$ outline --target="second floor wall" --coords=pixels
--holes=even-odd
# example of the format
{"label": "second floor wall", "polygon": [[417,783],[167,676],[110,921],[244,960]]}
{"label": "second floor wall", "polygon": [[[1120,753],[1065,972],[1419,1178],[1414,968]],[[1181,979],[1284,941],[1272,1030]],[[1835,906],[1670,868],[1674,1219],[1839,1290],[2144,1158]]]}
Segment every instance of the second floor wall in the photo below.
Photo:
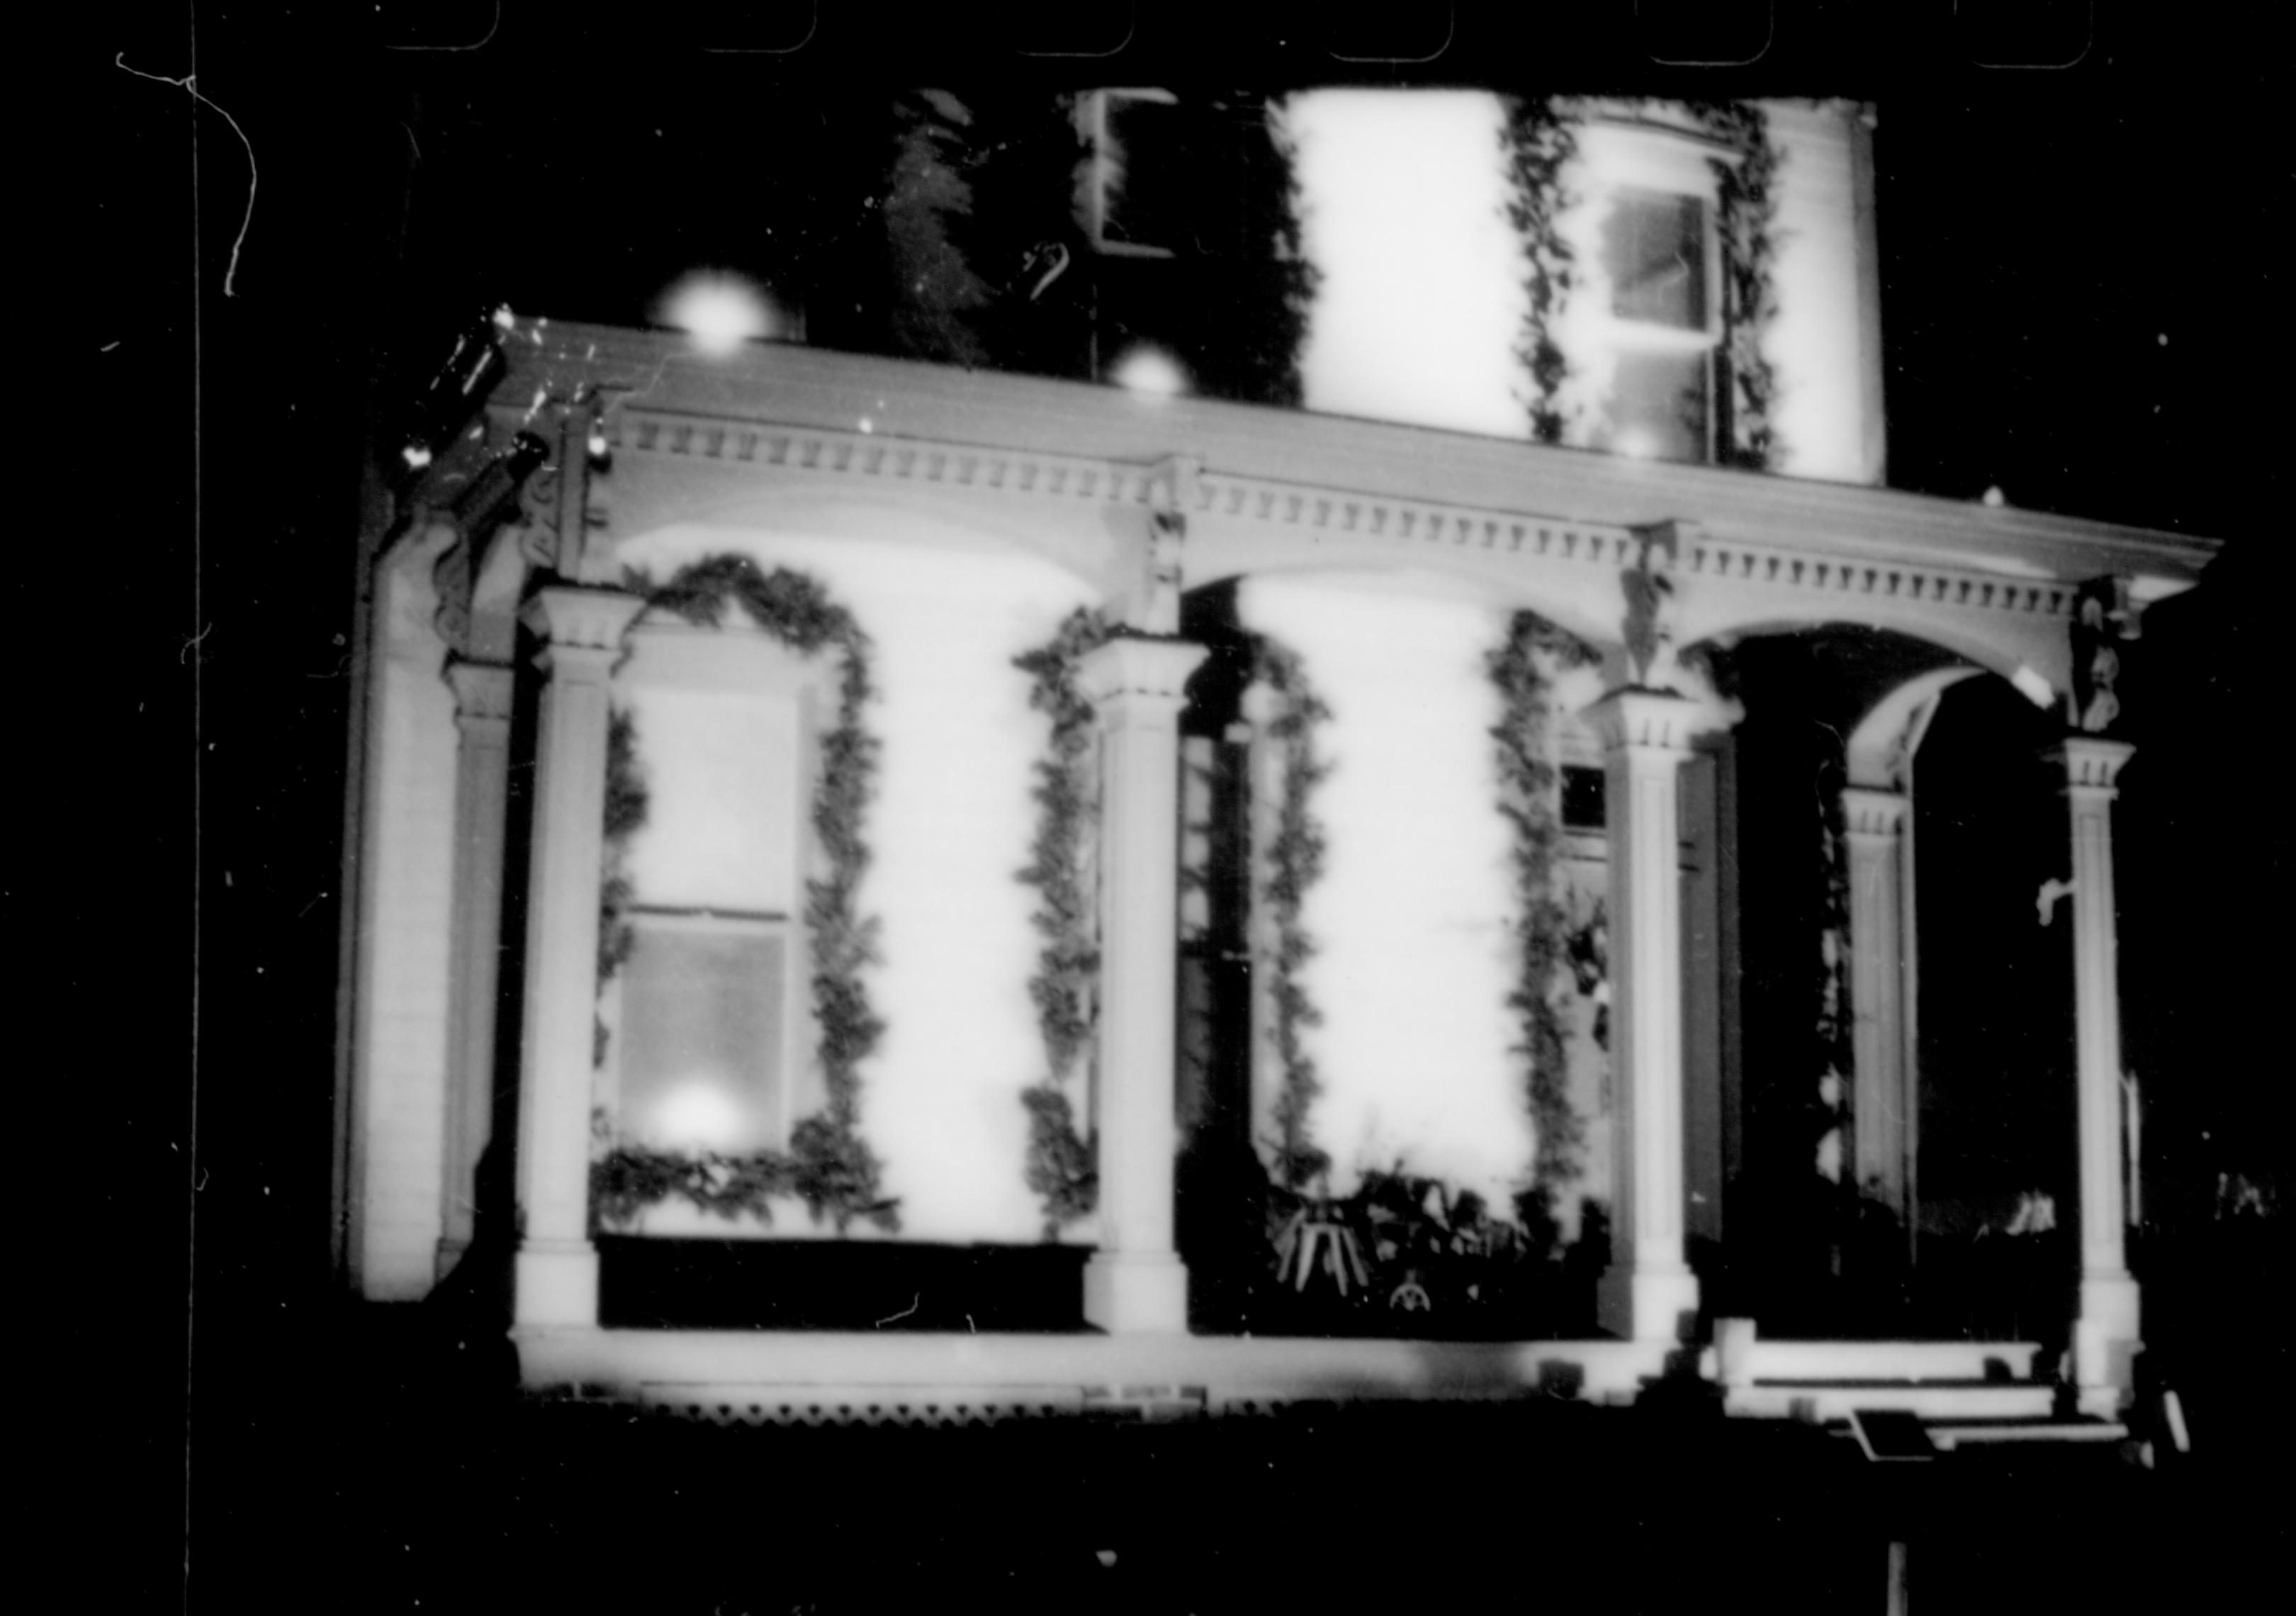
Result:
{"label": "second floor wall", "polygon": [[1773,103],[1723,108],[1569,100],[1534,103],[1483,94],[1346,90],[1297,96],[1282,113],[1295,160],[1302,250],[1314,272],[1300,364],[1305,405],[1319,411],[1539,440],[1639,457],[1735,464],[1802,477],[1879,484],[1883,472],[1880,336],[1868,130],[1860,109],[1841,103]]}

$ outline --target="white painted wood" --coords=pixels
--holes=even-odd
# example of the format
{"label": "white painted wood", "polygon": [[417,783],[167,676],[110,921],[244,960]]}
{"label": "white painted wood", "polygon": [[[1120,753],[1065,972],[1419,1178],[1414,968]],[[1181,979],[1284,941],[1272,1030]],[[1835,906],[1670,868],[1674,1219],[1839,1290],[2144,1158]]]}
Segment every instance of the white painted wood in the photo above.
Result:
{"label": "white painted wood", "polygon": [[2080,1302],[2073,1340],[2076,1379],[2091,1401],[2101,1387],[2124,1398],[2134,1389],[2134,1355],[2139,1350],[2139,1290],[2126,1264],[2120,1033],[2111,814],[2117,775],[2135,750],[2125,742],[2078,734],[2061,743],[2070,822],[2081,1259]]}
{"label": "white painted wood", "polygon": [[524,1226],[515,1267],[514,1318],[521,1324],[586,1325],[596,1317],[597,1255],[588,1238],[588,1166],[610,677],[625,630],[642,605],[636,597],[608,590],[545,587],[529,608],[529,620],[547,644],[538,660],[547,674],[538,720],[520,1095],[518,1198]]}
{"label": "white painted wood", "polygon": [[1112,1333],[1163,1333],[1186,1330],[1187,1276],[1174,1247],[1173,1176],[1176,1148],[1176,1032],[1179,742],[1177,722],[1187,677],[1206,655],[1204,647],[1176,641],[1121,638],[1095,648],[1078,666],[1078,687],[1094,704],[1100,731],[1103,778],[1100,903],[1102,948],[1098,1098],[1100,1248],[1087,1262],[1084,1281],[1086,1319]]}
{"label": "white painted wood", "polygon": [[1603,1328],[1636,1341],[1682,1340],[1698,1308],[1698,1284],[1685,1255],[1680,874],[1677,776],[1702,707],[1683,697],[1624,688],[1605,695],[1586,715],[1601,731],[1605,749],[1610,846],[1614,1154],[1611,1265],[1598,1288],[1598,1317]]}
{"label": "white painted wood", "polygon": [[449,966],[447,1102],[438,1274],[444,1278],[471,1243],[476,1210],[476,1166],[490,1141],[493,1118],[497,995],[502,935],[512,669],[497,664],[456,661],[447,671],[456,697],[457,751],[454,887],[455,921]]}
{"label": "white painted wood", "polygon": [[2031,1342],[1785,1341],[1761,1337],[1742,1349],[1742,1382],[1833,1379],[1930,1381],[1987,1379],[1997,1363],[2015,1381],[2030,1381],[2038,1348]]}
{"label": "white painted wood", "polygon": [[1824,1422],[1847,1418],[1852,1409],[1911,1412],[1928,1419],[1981,1417],[2045,1417],[2054,1410],[2054,1388],[2043,1384],[2013,1382],[1980,1386],[1910,1383],[1870,1385],[1765,1384],[1731,1389],[1726,1395],[1725,1412],[1732,1415],[1810,1419]]}

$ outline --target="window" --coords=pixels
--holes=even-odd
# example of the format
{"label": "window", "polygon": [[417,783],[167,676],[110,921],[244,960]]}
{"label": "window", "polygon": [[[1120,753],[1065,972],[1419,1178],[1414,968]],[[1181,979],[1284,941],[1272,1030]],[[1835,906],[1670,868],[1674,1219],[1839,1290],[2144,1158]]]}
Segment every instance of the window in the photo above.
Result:
{"label": "window", "polygon": [[658,1148],[748,1152],[782,1145],[786,1136],[784,1065],[790,935],[787,916],[676,912],[640,907],[629,915],[636,940],[623,972],[619,1115],[623,1138]]}
{"label": "window", "polygon": [[605,1070],[619,1137],[656,1149],[737,1153],[785,1147],[791,1121],[805,1112],[809,1021],[804,993],[801,909],[813,763],[814,669],[761,633],[648,625],[636,631],[617,696],[630,715],[649,807],[626,853],[633,948],[612,984]]}
{"label": "window", "polygon": [[1606,775],[1603,767],[1571,764],[1562,767],[1561,800],[1563,828],[1572,832],[1600,833],[1606,833]]}
{"label": "window", "polygon": [[1157,89],[1111,89],[1095,92],[1084,98],[1080,110],[1091,150],[1085,196],[1087,229],[1095,248],[1119,256],[1168,258],[1185,237],[1188,217],[1182,156],[1186,134],[1184,112],[1170,92]]}
{"label": "window", "polygon": [[1699,196],[1622,186],[1614,193],[1601,232],[1603,268],[1609,286],[1608,326],[1615,365],[1601,446],[1639,457],[1695,462],[1711,458],[1715,354],[1718,339],[1710,209]]}

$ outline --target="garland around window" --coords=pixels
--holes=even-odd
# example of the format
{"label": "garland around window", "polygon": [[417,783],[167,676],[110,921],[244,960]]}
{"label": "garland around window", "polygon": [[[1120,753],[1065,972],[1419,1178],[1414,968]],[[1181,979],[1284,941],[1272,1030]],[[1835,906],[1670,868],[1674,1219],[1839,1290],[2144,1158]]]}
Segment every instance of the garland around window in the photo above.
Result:
{"label": "garland around window", "polygon": [[827,868],[806,882],[806,918],[813,1007],[827,1104],[792,1128],[790,1150],[738,1156],[674,1154],[622,1144],[592,1164],[593,1214],[604,1223],[625,1223],[641,1208],[676,1194],[729,1219],[743,1210],[770,1219],[770,1200],[794,1194],[817,1221],[826,1216],[841,1235],[858,1218],[890,1232],[899,1229],[897,1202],[881,1191],[881,1163],[859,1135],[860,1066],[879,1043],[885,1025],[871,1005],[864,972],[876,958],[877,921],[858,914],[857,890],[872,857],[862,835],[864,812],[873,793],[879,742],[865,725],[865,710],[874,693],[870,676],[871,640],[850,613],[807,575],[779,567],[767,572],[746,556],[718,555],[688,565],[658,588],[644,574],[629,574],[626,585],[656,608],[697,625],[716,627],[730,603],[741,606],[760,627],[800,654],[840,653],[835,724],[821,737],[811,822]]}
{"label": "garland around window", "polygon": [[1577,154],[1576,112],[1558,97],[1508,97],[1504,103],[1505,123],[1501,135],[1513,185],[1508,216],[1521,237],[1527,268],[1525,288],[1529,298],[1520,355],[1532,384],[1528,404],[1534,440],[1551,444],[1562,441],[1567,422],[1558,399],[1569,373],[1569,363],[1551,328],[1574,283],[1574,251],[1562,233],[1560,221],[1577,199],[1563,187],[1562,176]]}
{"label": "garland around window", "polygon": [[1092,1215],[1098,1197],[1095,1144],[1078,1120],[1088,1097],[1097,1021],[1100,961],[1094,865],[1100,789],[1094,710],[1077,686],[1077,669],[1083,657],[1109,636],[1109,626],[1097,611],[1081,608],[1070,615],[1050,644],[1014,660],[1016,666],[1033,676],[1029,705],[1051,718],[1048,754],[1036,765],[1038,820],[1031,862],[1018,877],[1039,893],[1034,924],[1043,942],[1030,987],[1046,1058],[1046,1075],[1021,1094],[1030,1123],[1025,1180],[1043,1202],[1045,1239]]}
{"label": "garland around window", "polygon": [[1513,861],[1518,906],[1515,927],[1517,975],[1506,1002],[1521,1019],[1522,1037],[1513,1052],[1526,1062],[1526,1097],[1536,1139],[1529,1188],[1516,1199],[1526,1227],[1551,1229],[1561,1190],[1578,1175],[1586,1130],[1569,1095],[1569,1055],[1554,993],[1570,950],[1570,916],[1555,894],[1556,858],[1561,841],[1560,772],[1553,759],[1551,679],[1543,662],[1580,668],[1596,660],[1591,647],[1532,612],[1517,611],[1504,640],[1488,657],[1487,668],[1502,700],[1501,718],[1491,730],[1499,779],[1499,809],[1513,831]]}
{"label": "garland around window", "polygon": [[[636,948],[636,933],[626,916],[636,894],[626,867],[629,842],[646,822],[651,799],[638,759],[635,716],[627,708],[610,708],[607,735],[602,876],[596,970],[597,990],[601,996]],[[602,1018],[594,1017],[594,1067],[603,1067],[610,1035]]]}
{"label": "garland around window", "polygon": [[1301,982],[1300,971],[1316,949],[1300,921],[1306,894],[1323,873],[1326,842],[1308,801],[1315,786],[1329,775],[1331,765],[1316,754],[1315,732],[1332,714],[1309,685],[1300,656],[1262,636],[1258,642],[1255,677],[1275,698],[1275,710],[1264,730],[1282,760],[1275,827],[1267,849],[1261,900],[1267,905],[1274,947],[1268,962],[1274,1040],[1281,1077],[1274,1113],[1277,1131],[1275,1171],[1279,1184],[1295,1193],[1329,1176],[1331,1156],[1312,1142],[1308,1113],[1322,1087],[1302,1034],[1323,1020]]}
{"label": "garland around window", "polygon": [[1771,419],[1778,389],[1775,371],[1763,351],[1764,340],[1777,312],[1773,228],[1777,209],[1772,191],[1779,166],[1778,153],[1768,138],[1767,116],[1758,105],[1739,102],[1690,103],[1688,110],[1706,134],[1732,149],[1735,161],[1710,159],[1718,201],[1718,235],[1721,245],[1727,438],[1719,451],[1722,463],[1754,470],[1773,470],[1784,452]]}
{"label": "garland around window", "polygon": [[[1721,463],[1757,470],[1774,469],[1784,450],[1772,421],[1778,389],[1775,370],[1764,352],[1764,341],[1777,312],[1774,194],[1780,157],[1768,137],[1767,119],[1759,105],[1735,102],[1701,102],[1683,104],[1700,131],[1728,150],[1730,156],[1709,160],[1716,180],[1723,292],[1722,411],[1726,433],[1717,453]],[[1563,181],[1578,152],[1578,129],[1586,119],[1585,103],[1561,97],[1508,97],[1501,141],[1513,185],[1508,215],[1522,239],[1528,300],[1519,355],[1529,375],[1528,406],[1534,441],[1562,443],[1572,421],[1561,402],[1571,366],[1553,330],[1577,283],[1574,250],[1562,231],[1562,218],[1582,201]]]}

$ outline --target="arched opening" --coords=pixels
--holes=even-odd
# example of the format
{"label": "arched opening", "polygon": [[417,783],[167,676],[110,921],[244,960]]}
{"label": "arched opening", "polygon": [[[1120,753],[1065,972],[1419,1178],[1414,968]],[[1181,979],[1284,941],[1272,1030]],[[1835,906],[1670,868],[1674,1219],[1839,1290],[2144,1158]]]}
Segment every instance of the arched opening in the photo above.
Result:
{"label": "arched opening", "polygon": [[[1751,636],[1709,649],[1718,683],[1742,705],[1744,718],[1716,748],[1718,832],[1724,852],[1716,979],[1722,1243],[1707,1265],[1712,1311],[1756,1317],[1766,1335],[1830,1336],[1928,1333],[2031,1335],[2064,1312],[2036,1290],[2062,1256],[2060,1237],[1999,1243],[2006,1230],[2046,1222],[2049,1205],[2070,1225],[2073,1194],[2069,922],[2038,923],[2035,892],[2065,870],[2061,775],[2044,758],[2052,717],[2007,678],[1971,669],[1953,651],[1883,629],[1830,625]],[[1701,967],[1685,961],[1694,1006]]]}
{"label": "arched opening", "polygon": [[[1946,691],[1915,763],[1910,829],[1919,850],[1913,896],[1920,924],[1918,1079],[1920,1144],[1913,1249],[1917,1286],[1933,1329],[1982,1337],[2050,1338],[2069,1316],[2079,1192],[2076,1153],[2071,916],[2059,887],[2070,872],[2062,768],[2045,754],[2059,726],[2003,680],[1982,677]],[[1956,1312],[1940,1316],[1932,1298],[1959,1298]]]}
{"label": "arched opening", "polygon": [[[1209,649],[1183,714],[1176,1239],[1191,1276],[1193,1328],[1205,1333],[1397,1335],[1424,1339],[1581,1338],[1593,1331],[1594,1278],[1609,1259],[1606,1231],[1584,1208],[1611,1194],[1601,964],[1573,955],[1582,928],[1599,956],[1605,870],[1598,743],[1572,718],[1602,687],[1592,653],[1504,594],[1441,579],[1290,573],[1201,585],[1183,597],[1181,636]],[[1501,732],[1540,763],[1544,841],[1536,874],[1522,865]],[[1286,1230],[1310,1202],[1316,1226],[1348,1232],[1364,1260],[1343,1285],[1333,1268],[1286,1267]],[[1546,1020],[1517,995],[1528,972],[1546,984]],[[1316,842],[1315,874],[1294,876],[1283,848]],[[1314,760],[1299,785],[1291,735],[1305,733]],[[1295,1134],[1284,1119],[1294,1095],[1307,1120]]]}

